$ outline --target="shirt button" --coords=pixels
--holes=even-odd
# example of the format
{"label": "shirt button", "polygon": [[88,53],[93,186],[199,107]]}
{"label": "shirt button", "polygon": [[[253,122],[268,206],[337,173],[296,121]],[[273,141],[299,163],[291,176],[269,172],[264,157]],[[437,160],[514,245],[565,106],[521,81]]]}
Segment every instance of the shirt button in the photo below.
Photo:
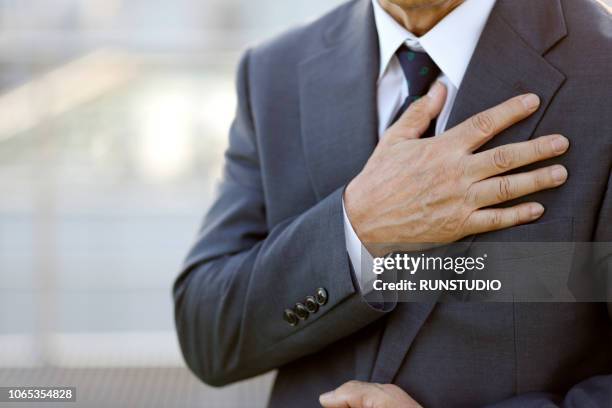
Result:
{"label": "shirt button", "polygon": [[305,305],[301,303],[296,303],[294,310],[298,318],[302,320],[306,320],[309,316],[309,312]]}
{"label": "shirt button", "polygon": [[293,310],[289,309],[285,309],[283,319],[291,326],[296,326],[299,322],[299,320],[297,316]]}
{"label": "shirt button", "polygon": [[322,306],[326,304],[328,300],[328,294],[325,288],[318,288],[316,291],[316,302],[320,305]]}
{"label": "shirt button", "polygon": [[311,313],[315,313],[319,310],[319,305],[316,300],[314,296],[307,296],[304,303],[305,305],[307,310]]}

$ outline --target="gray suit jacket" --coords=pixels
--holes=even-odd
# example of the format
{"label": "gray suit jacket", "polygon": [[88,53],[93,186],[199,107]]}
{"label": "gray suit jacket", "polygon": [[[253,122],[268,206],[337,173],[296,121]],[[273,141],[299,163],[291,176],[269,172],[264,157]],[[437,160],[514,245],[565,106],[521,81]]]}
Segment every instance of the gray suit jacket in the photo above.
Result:
{"label": "gray suit jacket", "polygon": [[[358,0],[347,3],[318,20],[247,52],[240,63],[238,78],[238,110],[231,130],[220,194],[210,210],[174,288],[177,333],[187,364],[205,383],[220,386],[278,368],[279,372],[270,401],[270,407],[316,407],[318,395],[351,379],[397,383],[425,407],[471,407],[497,403],[499,407],[585,406],[612,407],[612,340],[610,320],[605,303],[400,303],[378,310],[364,302],[354,282],[345,246],[341,199],[344,186],[359,172],[376,146],[376,77],[379,64],[376,34],[370,0]],[[564,187],[530,196],[547,207],[544,217],[532,224],[472,238],[477,241],[612,241],[612,183],[609,178],[612,160],[612,25],[609,15],[591,0],[498,0],[476,49],[459,92],[448,126],[525,91],[537,92],[543,103],[537,113],[493,139],[485,148],[525,140],[538,135],[562,133],[572,141],[569,153],[547,163],[560,162],[569,169],[570,177]],[[294,327],[283,321],[283,311],[317,292],[318,287],[327,290],[327,302]]]}

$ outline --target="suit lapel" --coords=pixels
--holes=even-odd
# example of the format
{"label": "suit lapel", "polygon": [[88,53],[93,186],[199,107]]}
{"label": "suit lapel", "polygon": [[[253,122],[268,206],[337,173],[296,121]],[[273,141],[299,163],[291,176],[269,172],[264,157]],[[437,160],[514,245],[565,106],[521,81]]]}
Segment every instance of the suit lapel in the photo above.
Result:
{"label": "suit lapel", "polygon": [[349,16],[327,32],[326,39],[328,47],[321,52],[301,63],[299,67],[300,107],[302,133],[304,150],[313,187],[319,199],[323,198],[353,178],[362,169],[377,144],[376,84],[379,65],[378,42],[371,2],[362,1],[353,4],[349,10]]}
{"label": "suit lapel", "polygon": [[[450,128],[471,116],[521,93],[532,92],[540,97],[541,105],[538,111],[528,118],[493,138],[483,149],[524,140],[530,138],[550,102],[565,79],[564,75],[545,60],[541,54],[565,35],[562,15],[555,22],[549,20],[555,15],[557,0],[542,2],[507,0],[499,0],[492,12],[473,55],[457,95],[447,126]],[[510,25],[509,21],[522,21],[515,18],[516,13],[526,14],[524,6],[529,9],[530,17],[533,21],[531,27],[516,24],[520,30]],[[543,31],[532,32],[533,27]],[[544,27],[550,28],[548,33]]]}
{"label": "suit lapel", "polygon": [[[541,105],[534,114],[494,137],[491,141],[481,147],[480,151],[511,143],[527,140],[535,136],[534,131],[551,101],[565,80],[565,76],[548,62],[542,55],[567,35],[563,14],[559,0],[552,0],[545,2],[536,2],[524,0],[498,0],[483,31],[478,45],[475,50],[458,93],[446,127],[451,128],[471,116],[522,93],[531,92],[540,96]],[[477,237],[471,236],[462,240],[468,244]]]}
{"label": "suit lapel", "polygon": [[[543,2],[527,0],[498,0],[484,29],[458,93],[446,128],[452,127],[473,115],[500,103],[511,97],[527,92],[536,93],[541,99],[541,106],[535,114],[497,136],[482,148],[487,149],[492,147],[524,140],[530,138],[550,102],[565,79],[564,75],[547,62],[542,55],[565,35],[563,18],[558,0]],[[435,307],[435,303],[401,303],[388,318],[370,380],[380,383],[389,383],[393,381],[413,341]],[[474,237],[466,238],[467,246]],[[525,17],[526,9],[530,15]]]}
{"label": "suit lapel", "polygon": [[383,333],[379,351],[375,362],[370,381],[377,383],[391,383],[400,367],[406,354],[417,334],[431,313],[435,306],[434,302],[426,303],[422,302],[399,303],[396,308],[388,317],[385,329]]}

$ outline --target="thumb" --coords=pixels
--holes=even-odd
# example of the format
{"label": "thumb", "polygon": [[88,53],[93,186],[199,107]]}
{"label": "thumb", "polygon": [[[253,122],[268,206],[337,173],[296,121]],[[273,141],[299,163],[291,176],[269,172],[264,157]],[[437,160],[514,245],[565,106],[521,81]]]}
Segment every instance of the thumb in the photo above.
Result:
{"label": "thumb", "polygon": [[405,112],[400,117],[392,127],[395,130],[392,132],[397,134],[404,139],[418,139],[429,127],[431,121],[439,115],[445,103],[447,92],[446,87],[441,81],[436,81],[429,90],[427,94],[411,104]]}

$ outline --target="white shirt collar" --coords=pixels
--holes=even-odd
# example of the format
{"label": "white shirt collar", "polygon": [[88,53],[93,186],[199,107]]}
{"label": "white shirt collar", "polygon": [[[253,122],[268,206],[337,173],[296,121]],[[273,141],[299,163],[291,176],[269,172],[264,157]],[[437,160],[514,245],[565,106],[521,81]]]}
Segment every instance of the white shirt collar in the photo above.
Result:
{"label": "white shirt collar", "polygon": [[383,76],[397,49],[404,43],[413,50],[426,52],[455,86],[459,88],[470,60],[496,0],[466,0],[446,16],[422,37],[417,37],[408,31],[396,21],[382,8],[377,0],[372,0],[374,12],[374,16],[379,39],[380,63],[379,79]]}

